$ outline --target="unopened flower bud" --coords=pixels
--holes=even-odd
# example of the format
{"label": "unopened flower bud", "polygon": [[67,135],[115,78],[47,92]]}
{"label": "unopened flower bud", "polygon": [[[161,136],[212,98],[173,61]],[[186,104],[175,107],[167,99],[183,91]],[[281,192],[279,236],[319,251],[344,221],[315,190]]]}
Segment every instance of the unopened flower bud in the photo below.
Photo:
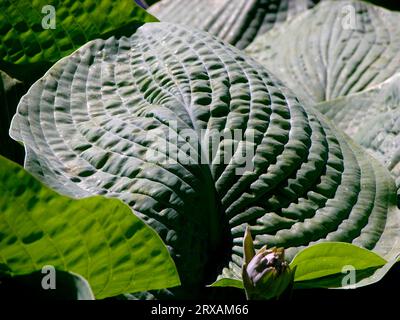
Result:
{"label": "unopened flower bud", "polygon": [[265,246],[256,253],[254,249],[253,240],[248,226],[245,232],[243,244],[244,252],[244,260],[242,268],[242,276],[247,298],[257,300],[263,300],[280,297],[293,281],[294,272],[291,271],[289,266],[284,257],[284,248],[273,248],[269,249]]}

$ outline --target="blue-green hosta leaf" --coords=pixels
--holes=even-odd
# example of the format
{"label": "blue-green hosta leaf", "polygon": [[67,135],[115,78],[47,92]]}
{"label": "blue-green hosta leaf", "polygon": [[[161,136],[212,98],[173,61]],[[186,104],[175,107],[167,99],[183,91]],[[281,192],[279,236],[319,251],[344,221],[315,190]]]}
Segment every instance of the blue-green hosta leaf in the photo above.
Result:
{"label": "blue-green hosta leaf", "polygon": [[[15,78],[28,82],[35,80],[41,75],[55,62],[73,51],[90,40],[98,38],[107,38],[113,35],[129,35],[138,27],[146,22],[158,21],[131,0],[83,0],[79,1],[67,0],[1,0],[0,5],[0,68]],[[53,12],[56,16],[52,19]]]}
{"label": "blue-green hosta leaf", "polygon": [[[112,35],[130,35],[134,30],[145,22],[156,21],[156,19],[135,4],[133,0],[83,0],[79,1],[63,0],[1,0],[0,5],[0,154],[21,164],[23,157],[23,151],[19,145],[11,142],[7,134],[11,119],[21,96],[26,93],[29,86],[47,71],[52,64],[90,40],[98,38],[107,38]],[[3,71],[7,72],[15,80],[6,75]],[[54,10],[54,20],[51,19]]]}
{"label": "blue-green hosta leaf", "polygon": [[247,49],[247,53],[259,61],[285,83],[299,98],[308,103],[313,103],[332,99],[369,88],[386,80],[396,73],[400,64],[400,13],[391,11],[366,3],[358,1],[323,1],[315,7],[294,19],[267,33],[258,37]]}
{"label": "blue-green hosta leaf", "polygon": [[[26,168],[41,180],[64,194],[84,197],[90,194],[100,194],[121,199],[161,235],[176,261],[183,283],[193,289],[199,284],[210,284],[218,262],[223,262],[227,246],[231,246],[231,260],[223,274],[228,272],[239,275],[242,262],[242,239],[246,224],[250,224],[257,249],[264,245],[285,247],[288,261],[303,247],[322,241],[343,241],[371,249],[388,259],[399,249],[399,212],[396,207],[395,184],[388,171],[370,157],[313,108],[302,104],[269,72],[241,52],[204,32],[166,23],[145,24],[130,38],[98,40],[89,43],[70,56],[58,62],[44,77],[34,84],[19,105],[12,124],[11,136],[24,143],[27,151]],[[237,169],[244,167],[239,160],[244,152],[249,163],[242,175]],[[178,161],[164,161],[163,155],[173,157],[176,150],[180,151]],[[217,138],[217,153],[207,142],[210,136]],[[148,157],[148,152],[159,150],[159,158]],[[233,158],[220,159],[232,148]],[[195,138],[188,141],[188,131],[194,133]],[[222,136],[235,130],[240,134]]]}
{"label": "blue-green hosta leaf", "polygon": [[316,108],[323,113],[355,140],[359,143],[385,165],[391,172],[396,179],[396,183],[398,188],[400,187],[400,73],[396,75],[384,82],[368,90],[324,102],[316,105]]}
{"label": "blue-green hosta leaf", "polygon": [[24,84],[17,80],[12,78],[4,72],[0,70],[0,154],[18,163],[22,163],[24,155],[22,146],[9,137],[9,129],[12,117],[14,116],[19,100],[26,91]]}
{"label": "blue-green hosta leaf", "polygon": [[319,0],[217,0],[161,0],[147,10],[161,21],[176,23],[204,30],[239,48],[244,48],[250,44],[257,35],[262,34],[279,24],[314,6]]}
{"label": "blue-green hosta leaf", "polygon": [[21,167],[0,156],[0,264],[6,267],[6,273],[11,276],[25,275],[40,270],[47,265],[52,265],[58,270],[78,273],[87,279],[97,299],[129,292],[157,289],[179,285],[179,279],[173,262],[167,250],[158,235],[133,214],[129,208],[118,200],[99,197],[76,200],[60,195],[44,186]]}
{"label": "blue-green hosta leaf", "polygon": [[44,289],[43,286],[43,282],[48,285],[48,279],[43,277],[49,276],[45,272],[37,271],[29,274],[10,277],[0,277],[0,298],[4,304],[4,300],[48,300],[52,299],[57,300],[95,300],[94,295],[89,284],[86,279],[79,275],[71,272],[57,270],[56,270],[50,275],[55,278],[52,284],[56,287]]}

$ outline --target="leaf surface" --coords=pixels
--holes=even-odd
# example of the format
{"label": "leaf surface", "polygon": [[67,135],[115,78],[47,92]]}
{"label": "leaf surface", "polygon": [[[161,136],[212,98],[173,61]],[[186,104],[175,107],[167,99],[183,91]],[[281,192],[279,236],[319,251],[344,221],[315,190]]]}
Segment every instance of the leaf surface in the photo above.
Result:
{"label": "leaf surface", "polygon": [[44,186],[21,167],[0,156],[0,230],[0,264],[3,268],[2,273],[11,276],[26,275],[42,269],[45,265],[50,265],[61,271],[73,272],[82,275],[90,284],[97,299],[130,292],[158,289],[179,285],[179,279],[173,262],[159,236],[138,218],[132,212],[126,205],[115,199],[106,199],[100,196],[78,200],[62,196]]}
{"label": "leaf surface", "polygon": [[61,58],[69,54],[90,40],[98,38],[106,38],[113,36],[129,35],[141,25],[147,22],[158,21],[131,0],[98,0],[66,1],[56,0],[50,2],[46,0],[5,0],[0,2],[0,69],[6,72],[12,77],[28,83],[32,82],[45,73],[50,66]]}
{"label": "leaf surface", "polygon": [[364,91],[317,104],[316,108],[323,113],[357,142],[389,169],[395,178],[398,189],[400,185],[400,73],[396,75],[384,82],[370,89]]}
{"label": "leaf surface", "polygon": [[314,6],[320,0],[217,0],[163,0],[150,7],[148,11],[163,22],[177,23],[206,31],[241,49],[247,47],[257,35],[264,33],[283,22],[292,18],[298,14]]}
{"label": "leaf surface", "polygon": [[312,9],[285,23],[272,31],[258,37],[246,51],[250,55],[260,62],[272,72],[291,89],[298,97],[307,103],[314,103],[332,99],[367,89],[388,79],[396,73],[400,64],[400,13],[391,11],[360,1],[323,1]]}
{"label": "leaf surface", "polygon": [[[388,259],[399,251],[399,212],[396,206],[396,188],[390,173],[313,108],[298,101],[291,91],[265,69],[240,51],[217,40],[205,32],[167,23],[145,24],[129,38],[114,38],[92,41],[68,57],[58,62],[44,77],[34,84],[18,106],[18,112],[13,121],[11,133],[13,138],[24,143],[27,151],[26,168],[41,180],[62,193],[79,197],[96,194],[119,198],[131,206],[135,213],[155,229],[165,242],[176,262],[182,281],[190,290],[215,280],[218,265],[226,266],[222,278],[230,278],[240,274],[243,252],[242,243],[246,224],[250,225],[256,249],[264,245],[285,247],[288,261],[304,247],[323,241],[349,242],[374,251]],[[227,264],[225,253],[231,255]]]}

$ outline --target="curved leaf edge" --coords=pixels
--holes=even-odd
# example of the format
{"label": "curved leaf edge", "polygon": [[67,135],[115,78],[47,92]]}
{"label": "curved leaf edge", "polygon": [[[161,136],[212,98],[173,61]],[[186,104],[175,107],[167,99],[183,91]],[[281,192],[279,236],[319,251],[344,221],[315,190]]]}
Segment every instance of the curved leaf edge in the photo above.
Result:
{"label": "curved leaf edge", "polygon": [[[109,203],[113,203],[131,213],[135,218],[139,220],[159,243],[163,245],[165,250],[168,251],[163,241],[156,231],[141,219],[135,215],[131,208],[130,208],[122,201],[118,199],[105,197],[100,195],[84,197],[79,199],[62,195],[44,184],[37,179],[20,165],[0,155],[0,166],[2,162],[7,164],[11,167],[15,167],[22,171],[25,175],[30,176],[32,180],[36,184],[42,188],[47,190],[57,195],[61,198],[69,198],[75,201],[106,201]],[[167,281],[163,278],[162,283],[158,280],[148,282],[147,287],[145,288],[141,287],[131,293],[147,290],[159,290],[167,288],[179,287],[181,283],[179,274],[176,268],[175,263],[171,256],[168,254],[168,260],[166,263],[173,267],[173,279],[171,276]],[[37,269],[18,271],[14,270],[4,263],[0,263],[0,277],[6,277],[10,278],[30,275],[41,270]],[[78,276],[87,281],[82,275],[73,271],[61,267],[57,267],[56,270]],[[105,295],[103,294],[94,298],[98,299],[102,299],[126,293],[127,292],[121,292],[114,295]],[[91,288],[89,281],[88,283],[90,288]]]}

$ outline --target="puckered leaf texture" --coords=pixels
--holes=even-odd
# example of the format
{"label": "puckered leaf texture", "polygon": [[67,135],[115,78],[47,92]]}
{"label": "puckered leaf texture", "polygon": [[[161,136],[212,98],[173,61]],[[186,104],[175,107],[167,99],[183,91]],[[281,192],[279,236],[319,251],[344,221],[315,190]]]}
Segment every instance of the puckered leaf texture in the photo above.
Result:
{"label": "puckered leaf texture", "polygon": [[30,1],[26,0],[2,0],[0,4],[0,69],[8,73],[13,77],[28,83],[44,73],[54,63],[90,40],[98,38],[105,39],[113,35],[129,35],[138,27],[147,22],[158,21],[131,0],[83,0],[79,1],[67,0],[57,0],[53,1],[41,0]]}
{"label": "puckered leaf texture", "polygon": [[[180,282],[175,266],[164,244],[156,233],[131,212],[129,207],[115,199],[106,199],[100,196],[77,200],[61,195],[43,185],[18,165],[0,156],[0,278],[5,275],[13,278],[25,276],[29,279],[29,274],[40,271],[47,266],[52,266],[58,270],[76,273],[84,277],[90,284],[96,298],[104,298],[124,293],[178,286]],[[82,280],[75,284],[81,286]]]}
{"label": "puckered leaf texture", "polygon": [[[44,77],[34,84],[19,105],[12,124],[11,136],[24,143],[27,153],[26,168],[42,181],[64,194],[80,197],[96,194],[119,198],[131,206],[135,213],[156,230],[165,242],[176,262],[184,286],[191,288],[209,282],[219,263],[225,266],[223,274],[227,277],[239,275],[242,261],[242,239],[247,223],[251,226],[257,249],[264,245],[285,247],[288,261],[304,247],[322,240],[349,242],[374,251],[388,259],[398,251],[399,227],[399,213],[396,207],[396,188],[389,172],[312,107],[302,103],[270,72],[238,50],[204,32],[168,23],[145,24],[133,36],[92,41],[51,68]],[[163,155],[170,156],[175,150],[182,150],[177,162],[150,161],[146,154],[157,149]],[[219,138],[215,155],[206,143],[213,129],[218,133],[233,132],[236,128],[241,134]],[[250,151],[252,168],[239,175],[237,169],[242,166],[236,159]],[[227,164],[217,160],[230,148],[234,157]],[[196,133],[197,140],[187,145],[185,133],[188,129]],[[196,161],[201,154],[208,155],[206,163]],[[224,251],[231,256],[225,262]],[[172,120],[176,123],[175,127],[168,126]]]}
{"label": "puckered leaf texture", "polygon": [[147,10],[163,22],[177,23],[206,31],[241,49],[249,45],[256,36],[264,33],[283,22],[291,19],[300,13],[314,6],[319,0],[219,0],[165,0],[157,2]]}
{"label": "puckered leaf texture", "polygon": [[317,104],[315,107],[329,118],[383,164],[387,167],[395,178],[398,189],[400,185],[400,74],[396,74],[395,76],[380,84],[364,91]]}
{"label": "puckered leaf texture", "polygon": [[365,2],[364,1],[323,1],[312,9],[272,30],[260,36],[246,49],[248,54],[258,60],[294,91],[297,96],[307,103],[313,103],[336,98],[367,89],[388,79],[396,73],[400,64],[400,13],[391,11]]}

